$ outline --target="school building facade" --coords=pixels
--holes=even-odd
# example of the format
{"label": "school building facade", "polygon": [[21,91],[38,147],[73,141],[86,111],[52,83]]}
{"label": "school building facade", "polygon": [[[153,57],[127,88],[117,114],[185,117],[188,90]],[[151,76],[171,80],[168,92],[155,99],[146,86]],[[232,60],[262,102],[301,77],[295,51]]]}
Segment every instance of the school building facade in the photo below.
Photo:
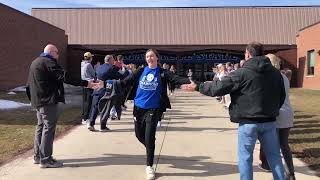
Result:
{"label": "school building facade", "polygon": [[[242,59],[245,47],[249,42],[256,41],[261,42],[265,47],[266,53],[276,53],[283,61],[282,67],[286,67],[293,70],[292,86],[296,87],[301,86],[297,60],[299,47],[296,37],[301,28],[312,25],[320,20],[320,6],[278,7],[205,7],[183,8],[36,8],[32,9],[32,16],[27,15],[1,4],[0,8],[5,8],[8,14],[1,13],[0,19],[8,22],[5,29],[0,29],[0,35],[8,39],[11,43],[1,42],[3,51],[1,53],[6,60],[0,75],[0,89],[8,89],[25,83],[29,66],[31,62],[42,50],[46,43],[52,43],[57,45],[61,53],[61,61],[64,67],[76,77],[80,77],[80,65],[84,52],[89,51],[94,54],[94,61],[103,61],[105,54],[120,54],[124,55],[126,63],[133,63],[140,64],[144,62],[143,53],[150,48],[155,48],[161,53],[161,63],[175,64],[180,75],[184,75],[187,69],[192,68],[199,80],[204,80],[206,72],[210,72],[213,64],[229,62],[235,63]],[[15,47],[22,49],[21,53],[16,53]],[[23,65],[23,70],[18,69],[19,65]],[[2,78],[9,73],[14,75]],[[15,15],[12,19],[6,18]]]}

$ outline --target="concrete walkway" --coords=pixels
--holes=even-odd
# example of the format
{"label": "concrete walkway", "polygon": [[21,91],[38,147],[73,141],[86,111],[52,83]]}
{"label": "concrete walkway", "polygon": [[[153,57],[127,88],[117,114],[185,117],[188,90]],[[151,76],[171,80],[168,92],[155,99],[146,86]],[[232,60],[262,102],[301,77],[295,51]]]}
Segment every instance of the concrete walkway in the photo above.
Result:
{"label": "concrete walkway", "polygon": [[[237,163],[237,124],[230,123],[227,111],[216,101],[212,98],[200,95],[199,93],[179,92],[170,98],[174,109],[167,112],[163,121],[163,126],[157,133],[155,164],[157,175],[157,179],[161,180],[194,179],[209,179],[234,180],[239,179]],[[22,157],[10,163],[0,167],[0,180],[85,180],[89,179],[96,180],[140,180],[145,179],[145,152],[143,146],[136,140],[133,129],[132,116],[132,105],[128,104],[130,108],[125,112],[122,121],[110,121],[109,126],[113,131],[104,133],[98,132],[90,132],[83,126],[78,126],[67,135],[55,141],[54,148],[54,157],[64,162],[65,167],[57,169],[40,169],[38,165],[32,164],[32,158],[29,152],[29,157]],[[294,159],[297,173],[296,175],[298,180],[315,180],[320,178],[313,175],[300,160]],[[254,179],[261,180],[268,180],[272,179],[272,174],[263,172],[257,168],[258,160],[259,145],[257,145],[255,150],[254,159]]]}

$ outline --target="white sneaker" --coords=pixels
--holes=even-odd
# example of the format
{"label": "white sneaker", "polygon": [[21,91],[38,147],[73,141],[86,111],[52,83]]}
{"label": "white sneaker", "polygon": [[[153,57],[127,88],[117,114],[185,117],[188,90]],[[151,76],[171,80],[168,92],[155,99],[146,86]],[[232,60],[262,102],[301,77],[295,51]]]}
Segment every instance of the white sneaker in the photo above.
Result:
{"label": "white sneaker", "polygon": [[158,120],[157,127],[157,128],[161,128],[161,124],[162,125],[160,120],[159,122]]}
{"label": "white sneaker", "polygon": [[86,125],[87,124],[87,120],[83,119],[82,120],[82,125]]}
{"label": "white sneaker", "polygon": [[111,120],[113,121],[117,119],[117,116],[115,115],[111,115]]}
{"label": "white sneaker", "polygon": [[155,173],[154,169],[150,166],[147,166],[146,169],[146,178],[147,180],[151,180],[155,179]]}

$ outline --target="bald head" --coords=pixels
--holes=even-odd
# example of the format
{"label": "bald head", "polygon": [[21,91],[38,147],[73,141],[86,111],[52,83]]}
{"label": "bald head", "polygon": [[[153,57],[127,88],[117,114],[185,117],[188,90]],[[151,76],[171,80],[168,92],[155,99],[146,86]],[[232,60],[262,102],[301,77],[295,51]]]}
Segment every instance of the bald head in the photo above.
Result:
{"label": "bald head", "polygon": [[58,59],[59,56],[57,47],[56,46],[52,44],[48,44],[44,49],[44,53],[50,54],[53,58]]}

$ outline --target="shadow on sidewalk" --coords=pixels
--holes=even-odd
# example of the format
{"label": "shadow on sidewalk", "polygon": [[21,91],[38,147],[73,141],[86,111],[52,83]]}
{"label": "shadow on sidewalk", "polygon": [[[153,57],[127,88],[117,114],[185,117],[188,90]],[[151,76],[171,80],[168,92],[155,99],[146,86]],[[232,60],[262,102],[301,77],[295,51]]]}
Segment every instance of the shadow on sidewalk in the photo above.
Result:
{"label": "shadow on sidewalk", "polygon": [[[162,122],[162,127],[157,129],[157,132],[162,131],[174,132],[172,131],[181,132],[201,132],[206,131],[220,132],[237,131],[237,128],[219,128],[201,127],[175,127],[171,126],[167,127],[166,128],[167,124],[165,121],[163,124]],[[134,132],[134,127],[130,128],[124,129],[112,129],[105,133],[112,132]],[[95,132],[99,132],[97,129]],[[171,125],[171,122],[170,123]]]}
{"label": "shadow on sidewalk", "polygon": [[[206,156],[174,156],[163,155],[159,156],[155,156],[155,164],[158,158],[157,165],[167,165],[166,169],[170,172],[159,172],[159,166],[157,172],[157,178],[161,177],[172,176],[204,177],[209,177],[226,175],[239,173],[237,164],[233,164],[236,162],[214,162],[210,157]],[[60,159],[64,164],[64,168],[84,168],[88,167],[109,166],[113,166],[130,165],[135,166],[137,165],[144,166],[146,157],[145,155],[137,155],[115,154],[104,154],[100,157],[91,158],[75,159]],[[296,172],[307,175],[315,175],[309,171],[307,167],[303,166],[304,167],[296,167]],[[261,170],[256,166],[253,166],[254,172],[265,172]],[[186,170],[185,173],[181,171]]]}
{"label": "shadow on sidewalk", "polygon": [[206,104],[203,104],[191,102],[176,102],[176,100],[173,104],[174,107],[186,107],[190,106],[193,107],[202,106],[206,106]]}
{"label": "shadow on sidewalk", "polygon": [[[238,169],[237,165],[219,162],[210,162],[210,157],[206,156],[193,156],[189,157],[179,156],[175,156],[161,155],[158,164],[166,164],[170,167],[170,172],[175,171],[176,168],[178,172],[169,173],[157,173],[157,177],[166,176],[179,176],[202,177],[206,177],[223,175],[232,174],[238,173]],[[135,155],[113,154],[105,154],[101,157],[92,158],[76,159],[64,159],[60,160],[64,163],[64,167],[77,168],[89,167],[104,166],[109,166],[130,165],[134,166],[139,165],[145,165],[145,155]],[[188,170],[188,172],[179,172],[182,170]],[[155,156],[155,161],[159,157]]]}
{"label": "shadow on sidewalk", "polygon": [[180,131],[188,132],[186,131],[192,132],[197,131],[195,132],[208,131],[222,132],[233,131],[237,131],[237,128],[218,128],[202,127],[179,127],[169,126],[168,128],[164,128],[166,127],[156,130],[159,131],[165,131],[163,130],[170,131],[177,131],[182,132]]}
{"label": "shadow on sidewalk", "polygon": [[172,117],[171,115],[170,118],[176,120],[181,119],[192,120],[207,119],[219,119],[221,118],[229,120],[230,118],[226,116],[191,116],[193,115],[187,116],[175,116],[175,113]]}

